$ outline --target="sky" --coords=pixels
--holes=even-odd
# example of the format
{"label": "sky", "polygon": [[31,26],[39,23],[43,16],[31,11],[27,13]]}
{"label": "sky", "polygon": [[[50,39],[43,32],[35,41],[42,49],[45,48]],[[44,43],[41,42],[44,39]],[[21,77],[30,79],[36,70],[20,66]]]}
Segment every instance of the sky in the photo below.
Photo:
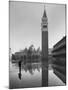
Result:
{"label": "sky", "polygon": [[[41,31],[42,33],[41,28],[41,20],[43,15],[44,9],[44,4],[42,3],[31,2],[15,1],[10,1],[9,4],[9,25],[10,41],[10,46],[12,53],[16,52],[25,48],[26,47],[28,48],[32,43],[36,49],[39,47],[41,48],[42,43],[41,42],[42,38],[41,35],[42,35]],[[63,4],[49,4],[49,3],[47,4],[46,2],[45,7],[46,12],[48,19],[48,46],[49,48],[53,48],[53,44],[54,45],[65,36],[65,5]]]}

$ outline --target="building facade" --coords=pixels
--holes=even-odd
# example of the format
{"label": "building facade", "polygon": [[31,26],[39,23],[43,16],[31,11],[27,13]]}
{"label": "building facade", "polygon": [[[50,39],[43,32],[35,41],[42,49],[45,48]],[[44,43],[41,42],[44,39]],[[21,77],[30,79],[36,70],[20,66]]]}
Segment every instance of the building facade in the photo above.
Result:
{"label": "building facade", "polygon": [[53,62],[52,68],[53,66],[54,72],[65,84],[66,82],[66,36],[62,38],[59,42],[54,45],[52,53],[53,59],[52,63]]}

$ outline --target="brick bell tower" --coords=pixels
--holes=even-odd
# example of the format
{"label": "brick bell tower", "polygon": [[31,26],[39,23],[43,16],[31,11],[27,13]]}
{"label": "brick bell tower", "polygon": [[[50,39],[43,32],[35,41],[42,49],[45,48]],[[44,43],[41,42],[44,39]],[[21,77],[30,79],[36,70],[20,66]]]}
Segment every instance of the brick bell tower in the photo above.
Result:
{"label": "brick bell tower", "polygon": [[45,7],[44,6],[44,11],[42,19],[41,27],[42,35],[42,86],[48,86],[48,19],[46,13]]}

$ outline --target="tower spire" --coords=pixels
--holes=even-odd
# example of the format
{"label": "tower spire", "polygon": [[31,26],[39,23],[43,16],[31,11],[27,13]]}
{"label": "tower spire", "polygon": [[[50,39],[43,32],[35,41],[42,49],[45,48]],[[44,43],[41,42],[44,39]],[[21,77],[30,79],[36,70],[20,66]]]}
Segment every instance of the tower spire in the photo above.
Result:
{"label": "tower spire", "polygon": [[46,13],[46,9],[45,4],[44,2],[44,10],[43,17],[47,17]]}
{"label": "tower spire", "polygon": [[44,11],[45,9],[45,2],[44,4]]}

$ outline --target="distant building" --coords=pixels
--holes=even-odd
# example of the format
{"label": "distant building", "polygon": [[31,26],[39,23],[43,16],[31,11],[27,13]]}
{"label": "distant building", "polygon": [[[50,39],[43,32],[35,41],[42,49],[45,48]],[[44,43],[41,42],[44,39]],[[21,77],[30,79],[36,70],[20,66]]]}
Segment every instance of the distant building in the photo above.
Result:
{"label": "distant building", "polygon": [[18,51],[20,52],[16,52],[15,55],[20,56],[25,56],[23,55],[27,56],[27,53],[23,51]]}
{"label": "distant building", "polygon": [[53,48],[49,48],[48,51],[48,66],[52,64],[52,52]]}
{"label": "distant building", "polygon": [[53,63],[53,66],[54,72],[65,84],[66,82],[66,36],[62,38],[59,42],[54,45],[52,53],[53,58],[53,62],[52,60]]}
{"label": "distant building", "polygon": [[49,48],[48,51],[48,55],[52,55],[52,52],[53,48]]}

